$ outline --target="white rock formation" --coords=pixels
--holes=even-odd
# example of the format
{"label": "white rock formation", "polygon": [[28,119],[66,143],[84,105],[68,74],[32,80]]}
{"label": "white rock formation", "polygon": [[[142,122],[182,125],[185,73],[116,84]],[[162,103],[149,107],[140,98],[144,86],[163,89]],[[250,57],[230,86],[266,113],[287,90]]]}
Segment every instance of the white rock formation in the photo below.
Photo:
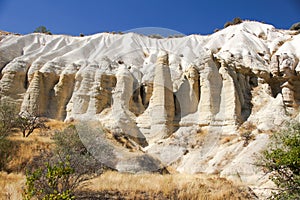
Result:
{"label": "white rock formation", "polygon": [[[258,150],[263,148],[267,142],[268,137],[258,132],[277,129],[291,116],[296,116],[300,101],[300,34],[294,31],[277,30],[273,26],[256,22],[247,21],[238,25],[230,26],[209,36],[193,35],[180,38],[155,39],[132,33],[128,33],[123,35],[104,33],[83,37],[76,37],[61,35],[30,34],[22,36],[10,35],[1,36],[0,47],[0,96],[16,101],[22,110],[60,120],[87,120],[100,122],[105,129],[116,138],[124,137],[135,147],[141,150],[141,162],[134,166],[129,166],[131,161],[137,162],[135,157],[114,164],[124,171],[129,168],[135,171],[144,170],[142,162],[144,154],[153,156],[154,166],[158,166],[156,158],[163,164],[171,166],[181,172],[195,173],[199,172],[216,173],[226,176],[232,176],[232,172],[237,172],[243,182],[256,183],[255,178],[259,178],[253,165],[245,164],[254,160],[249,158]],[[238,129],[244,122],[256,124],[258,130],[256,140],[244,148],[238,136]],[[229,142],[222,143],[224,137],[236,138]],[[253,174],[241,173],[241,168]]]}

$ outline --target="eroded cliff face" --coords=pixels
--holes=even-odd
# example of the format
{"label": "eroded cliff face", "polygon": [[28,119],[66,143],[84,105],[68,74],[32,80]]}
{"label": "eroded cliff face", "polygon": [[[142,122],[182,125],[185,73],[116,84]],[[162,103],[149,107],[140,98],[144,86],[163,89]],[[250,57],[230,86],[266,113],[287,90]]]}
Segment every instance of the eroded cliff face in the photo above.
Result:
{"label": "eroded cliff face", "polygon": [[[76,37],[57,35],[32,34],[23,36],[8,35],[1,38],[0,45],[0,98],[7,98],[19,103],[20,111],[27,111],[58,120],[97,121],[116,138],[124,137],[137,149],[142,148],[141,152],[156,158],[164,165],[172,166],[179,171],[194,173],[198,172],[219,173],[228,176],[236,174],[245,179],[258,176],[253,167],[245,164],[252,161],[252,154],[265,146],[268,137],[262,132],[276,129],[297,113],[300,102],[300,35],[293,31],[277,30],[273,26],[256,22],[246,22],[232,26],[208,36],[192,35],[181,38],[155,39],[131,33],[120,35],[104,33],[83,37]],[[239,128],[247,123],[254,124],[257,128],[253,133],[257,139],[245,147],[239,136]],[[234,138],[229,142],[222,142],[225,137]],[[247,174],[245,169],[252,168],[251,175]]]}

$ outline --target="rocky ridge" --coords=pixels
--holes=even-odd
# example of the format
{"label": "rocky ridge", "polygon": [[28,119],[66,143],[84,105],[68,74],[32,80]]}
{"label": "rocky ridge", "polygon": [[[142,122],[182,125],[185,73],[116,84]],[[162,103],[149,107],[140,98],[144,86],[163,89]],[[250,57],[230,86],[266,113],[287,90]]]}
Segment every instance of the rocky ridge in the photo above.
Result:
{"label": "rocky ridge", "polygon": [[[114,167],[122,171],[145,171],[164,166],[170,166],[183,173],[218,173],[222,176],[233,178],[254,186],[265,184],[260,178],[262,172],[248,163],[253,163],[255,153],[264,148],[268,140],[267,131],[275,130],[287,120],[297,115],[300,102],[300,35],[297,31],[279,30],[270,25],[257,22],[247,21],[238,25],[230,26],[209,36],[193,35],[177,38],[156,39],[132,33],[122,35],[103,33],[82,37],[58,35],[31,34],[22,36],[5,34],[0,37],[0,98],[8,98],[20,105],[20,111],[25,111],[64,121],[96,121],[122,146],[108,140],[107,145],[118,150],[113,151],[116,155],[128,157],[128,159],[110,161]],[[256,137],[246,145],[240,136],[241,129],[250,125],[256,127],[248,130]],[[142,165],[151,165],[149,168]]]}

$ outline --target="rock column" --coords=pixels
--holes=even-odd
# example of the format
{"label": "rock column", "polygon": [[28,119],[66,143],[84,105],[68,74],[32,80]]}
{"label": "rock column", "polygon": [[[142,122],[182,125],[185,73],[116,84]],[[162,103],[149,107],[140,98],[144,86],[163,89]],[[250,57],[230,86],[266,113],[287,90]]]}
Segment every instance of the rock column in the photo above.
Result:
{"label": "rock column", "polygon": [[172,82],[171,78],[170,69],[168,65],[168,56],[165,52],[161,52],[158,58],[155,68],[154,84],[152,97],[150,101],[151,111],[150,115],[151,117],[151,121],[150,140],[155,140],[165,138],[169,136],[173,131],[173,121],[175,112],[173,92]]}

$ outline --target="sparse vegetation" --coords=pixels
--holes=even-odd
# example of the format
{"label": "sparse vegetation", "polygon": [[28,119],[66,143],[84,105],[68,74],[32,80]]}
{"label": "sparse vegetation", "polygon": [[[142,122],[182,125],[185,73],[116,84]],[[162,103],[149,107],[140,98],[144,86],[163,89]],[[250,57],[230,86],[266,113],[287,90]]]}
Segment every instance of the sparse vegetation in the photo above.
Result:
{"label": "sparse vegetation", "polygon": [[182,34],[175,34],[173,35],[169,35],[168,38],[181,38],[186,36]]}
{"label": "sparse vegetation", "polygon": [[277,187],[270,198],[273,199],[300,199],[300,122],[294,122],[290,124],[289,123],[288,127],[274,134],[271,138],[271,142],[268,148],[263,152],[261,160],[258,165],[262,166],[270,176],[271,180],[275,183]]}
{"label": "sparse vegetation", "polygon": [[224,28],[228,27],[229,26],[239,24],[243,22],[243,20],[241,18],[237,17],[232,20],[234,21],[229,21],[224,24]]}
{"label": "sparse vegetation", "polygon": [[243,145],[244,147],[248,146],[248,145],[250,141],[255,139],[255,135],[254,137],[253,132],[256,128],[256,126],[251,122],[245,122],[239,129],[240,135],[243,140],[244,140],[244,144]]}
{"label": "sparse vegetation", "polygon": [[300,31],[300,22],[293,24],[290,28],[290,30]]}
{"label": "sparse vegetation", "polygon": [[165,38],[164,37],[158,34],[151,34],[153,35],[148,35],[149,38],[161,39]]}
{"label": "sparse vegetation", "polygon": [[34,33],[42,33],[50,35],[51,35],[53,34],[49,31],[51,30],[49,30],[44,26],[41,26],[37,27],[34,31]]}

